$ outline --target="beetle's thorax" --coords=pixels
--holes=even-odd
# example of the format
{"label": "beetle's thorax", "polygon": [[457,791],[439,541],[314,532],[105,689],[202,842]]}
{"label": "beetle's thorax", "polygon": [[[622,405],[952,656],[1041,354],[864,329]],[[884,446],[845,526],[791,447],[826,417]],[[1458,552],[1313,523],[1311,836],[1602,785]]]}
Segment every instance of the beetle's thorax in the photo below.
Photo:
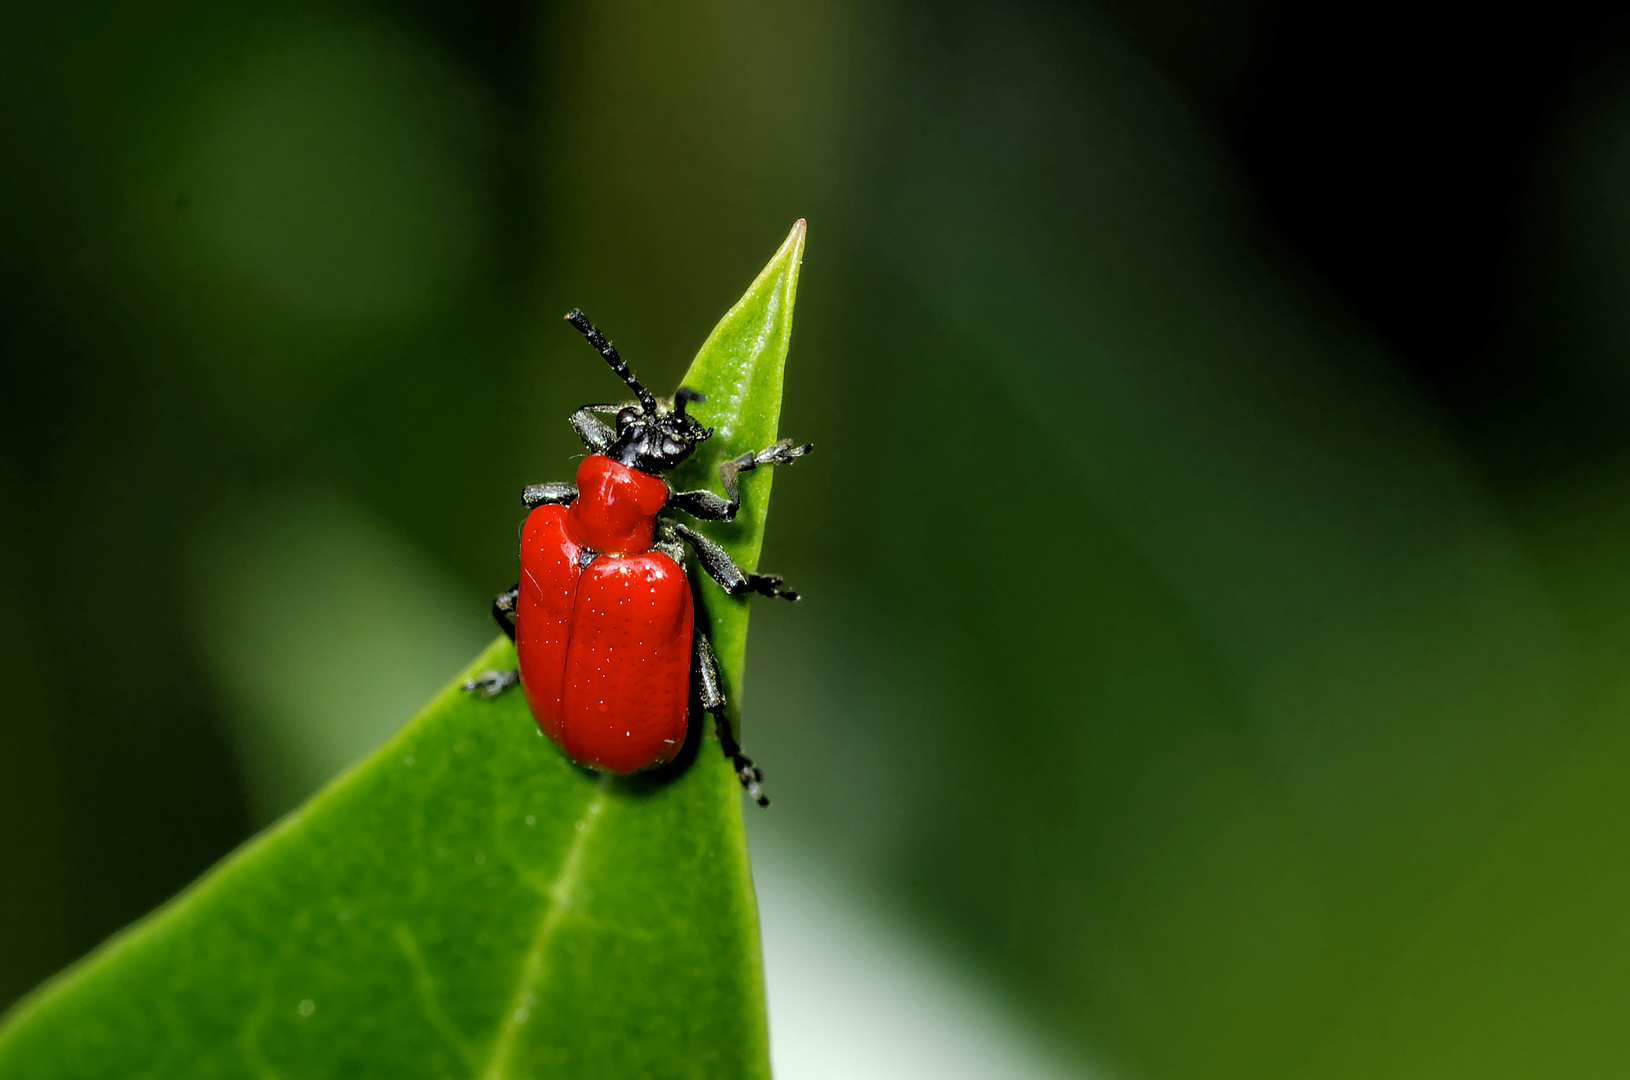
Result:
{"label": "beetle's thorax", "polygon": [[617,555],[634,554],[651,550],[655,517],[665,504],[668,496],[668,486],[658,477],[623,464],[601,454],[594,454],[585,458],[578,467],[576,478],[579,494],[567,511],[567,528],[576,541],[593,551]]}

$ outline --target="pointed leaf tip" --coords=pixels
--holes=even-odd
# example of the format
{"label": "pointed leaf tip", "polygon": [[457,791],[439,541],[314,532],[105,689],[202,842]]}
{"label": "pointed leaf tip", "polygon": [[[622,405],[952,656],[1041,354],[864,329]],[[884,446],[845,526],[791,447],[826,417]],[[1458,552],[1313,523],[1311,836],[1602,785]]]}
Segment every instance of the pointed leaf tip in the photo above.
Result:
{"label": "pointed leaf tip", "polygon": [[783,242],[743,296],[720,323],[699,354],[695,363],[701,362],[716,338],[726,327],[741,310],[756,303],[768,303],[774,308],[783,296],[787,302],[787,318],[790,322],[790,297],[795,293],[806,241],[807,221],[801,218],[796,221]]}

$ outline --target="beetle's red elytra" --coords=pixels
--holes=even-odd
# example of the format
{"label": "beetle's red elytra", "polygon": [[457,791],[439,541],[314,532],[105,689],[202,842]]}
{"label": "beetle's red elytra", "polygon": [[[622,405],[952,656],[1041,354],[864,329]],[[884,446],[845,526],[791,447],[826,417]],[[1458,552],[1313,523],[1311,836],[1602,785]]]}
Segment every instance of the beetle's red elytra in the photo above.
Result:
{"label": "beetle's red elytra", "polygon": [[[656,514],[666,501],[667,487],[660,479],[592,454],[578,468],[579,499],[568,506],[540,505],[528,515],[522,535],[520,592],[514,613],[521,685],[540,728],[578,763],[627,774],[672,760],[683,741],[687,723],[694,606],[683,568],[671,556],[651,548]],[[583,566],[584,550],[602,553]]]}
{"label": "beetle's red elytra", "polygon": [[[726,719],[721,681],[711,642],[695,621],[696,605],[683,564],[689,547],[708,576],[733,596],[748,593],[798,600],[778,575],[743,572],[721,547],[664,513],[679,512],[701,520],[732,520],[740,507],[738,475],[761,466],[789,463],[814,449],[787,441],[725,461],[719,468],[724,497],[707,490],[674,492],[659,474],[684,461],[712,432],[685,411],[704,396],[681,386],[671,401],[658,401],[635,378],[614,348],[580,311],[566,316],[637,395],[627,404],[585,406],[572,415],[571,424],[590,452],[578,467],[575,484],[551,483],[528,486],[521,497],[529,512],[522,530],[519,583],[494,601],[493,617],[516,644],[519,671],[487,671],[466,683],[464,689],[491,697],[518,683],[541,730],[576,763],[623,775],[670,763],[685,742],[692,694],[713,717],[716,737],[750,797],[767,806],[760,771],[737,745]],[[614,427],[599,419],[614,414]]]}

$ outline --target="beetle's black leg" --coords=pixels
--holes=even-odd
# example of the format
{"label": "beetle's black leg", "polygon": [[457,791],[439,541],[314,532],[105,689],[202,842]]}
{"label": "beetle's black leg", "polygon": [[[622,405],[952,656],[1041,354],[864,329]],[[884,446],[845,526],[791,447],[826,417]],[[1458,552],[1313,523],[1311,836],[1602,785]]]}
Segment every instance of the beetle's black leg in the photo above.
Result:
{"label": "beetle's black leg", "polygon": [[784,581],[779,575],[750,573],[741,570],[722,547],[681,523],[671,523],[671,533],[692,548],[705,572],[732,596],[752,593],[794,601],[800,599],[797,592],[784,586]]}
{"label": "beetle's black leg", "polygon": [[575,501],[578,496],[578,489],[574,484],[559,482],[529,485],[523,489],[522,502],[529,511],[541,505],[550,504],[569,504]]}
{"label": "beetle's black leg", "polygon": [[652,546],[656,550],[666,554],[681,566],[685,566],[686,554],[684,546],[677,536],[673,527],[674,523],[659,519],[657,525]]}
{"label": "beetle's black leg", "polygon": [[615,428],[596,417],[595,413],[607,413],[614,414],[623,406],[613,405],[586,405],[574,412],[569,421],[575,432],[588,450],[592,453],[601,453],[615,441]]}
{"label": "beetle's black leg", "polygon": [[777,574],[769,574],[747,573],[747,590],[768,597],[778,597],[794,603],[800,599],[800,593],[785,586],[783,578]]}
{"label": "beetle's black leg", "polygon": [[742,751],[734,736],[724,711],[725,701],[717,660],[706,631],[698,624],[694,631],[694,675],[702,707],[713,716],[715,732],[722,751],[730,762],[747,794],[763,808],[770,804],[761,787],[763,773]]}
{"label": "beetle's black leg", "polygon": [[699,520],[720,521],[731,521],[739,509],[739,499],[728,500],[705,488],[671,493],[666,504],[667,508],[679,510]]}
{"label": "beetle's black leg", "polygon": [[495,597],[491,610],[493,618],[513,643],[515,639],[515,615],[519,592],[519,583]]}
{"label": "beetle's black leg", "polygon": [[[515,670],[502,671],[488,670],[465,682],[462,688],[467,692],[478,692],[484,697],[493,697],[519,682],[519,672]],[[512,642],[515,638],[515,613],[519,590],[518,584],[495,597],[492,607],[493,618]]]}
{"label": "beetle's black leg", "polygon": [[518,670],[487,670],[468,680],[461,687],[466,692],[478,693],[483,697],[494,697],[520,682],[520,674]]}
{"label": "beetle's black leg", "polygon": [[720,475],[727,497],[723,498],[705,489],[671,493],[667,505],[702,520],[732,521],[740,507],[738,478],[740,473],[751,471],[762,466],[789,464],[797,458],[812,452],[813,443],[795,446],[788,438],[756,453],[748,452],[720,464]]}

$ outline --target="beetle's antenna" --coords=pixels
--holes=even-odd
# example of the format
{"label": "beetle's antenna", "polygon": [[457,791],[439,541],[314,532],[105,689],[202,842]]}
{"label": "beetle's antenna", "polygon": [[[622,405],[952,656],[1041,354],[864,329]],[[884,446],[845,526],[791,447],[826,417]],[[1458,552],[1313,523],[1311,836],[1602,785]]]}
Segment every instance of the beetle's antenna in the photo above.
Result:
{"label": "beetle's antenna", "polygon": [[688,404],[695,402],[706,402],[706,394],[681,386],[674,394],[674,413],[680,417],[685,417]]}
{"label": "beetle's antenna", "polygon": [[612,368],[636,394],[645,413],[652,417],[657,416],[657,406],[654,398],[632,373],[615,348],[580,310],[573,309],[565,317],[597,350]]}

